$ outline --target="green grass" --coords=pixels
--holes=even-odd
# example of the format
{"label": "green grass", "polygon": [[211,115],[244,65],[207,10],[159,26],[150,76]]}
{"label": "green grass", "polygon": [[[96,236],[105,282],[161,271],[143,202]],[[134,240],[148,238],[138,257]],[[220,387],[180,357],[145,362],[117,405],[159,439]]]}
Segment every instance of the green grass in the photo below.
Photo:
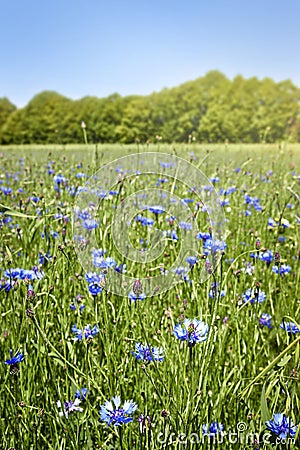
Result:
{"label": "green grass", "polygon": [[[9,349],[20,350],[26,357],[19,365],[19,375],[11,375],[8,365],[1,363],[1,448],[32,449],[131,449],[200,448],[188,438],[186,444],[171,442],[182,433],[201,435],[202,425],[215,421],[224,424],[223,442],[210,447],[230,449],[255,448],[247,439],[266,430],[265,423],[275,413],[283,412],[298,425],[300,421],[299,368],[299,334],[288,334],[279,327],[282,320],[300,322],[299,273],[299,189],[300,145],[179,145],[88,146],[45,146],[1,147],[3,155],[0,161],[2,186],[12,187],[12,194],[0,198],[1,219],[0,238],[1,278],[7,268],[31,269],[40,262],[37,254],[49,252],[52,258],[41,267],[46,277],[32,282],[36,297],[27,299],[28,282],[21,280],[11,292],[0,291],[1,313],[1,361],[9,359]],[[53,174],[48,175],[47,162],[54,161],[52,167],[67,178],[69,186],[79,186],[86,181],[74,177],[79,171],[91,175],[103,164],[126,155],[144,151],[175,154],[188,160],[194,151],[193,163],[209,177],[220,177],[215,189],[236,186],[237,191],[228,196],[231,204],[224,208],[228,233],[226,251],[214,275],[204,284],[197,283],[197,275],[205,260],[200,260],[190,276],[193,282],[183,281],[167,292],[136,302],[104,291],[95,298],[89,293],[84,270],[76,257],[71,222],[74,200],[65,187],[59,193],[54,190]],[[159,274],[159,264],[171,267],[184,234],[178,227],[179,242],[169,242],[165,252],[157,261],[144,265],[131,262],[119,254],[112,240],[109,226],[115,211],[110,204],[120,205],[121,197],[155,185],[158,174],[127,181],[121,196],[108,198],[99,210],[102,225],[97,231],[97,244],[118,262],[127,264],[127,273],[137,278]],[[139,405],[133,422],[119,428],[109,427],[99,420],[100,405],[118,394],[124,400],[131,399]],[[209,339],[190,349],[179,342],[171,331],[184,317],[200,319],[210,325]],[[165,361],[143,366],[130,354],[137,342],[165,348]],[[263,261],[249,257],[251,252],[257,253],[256,243],[259,238],[262,248],[280,252],[280,262],[291,266],[291,272],[281,277],[272,272],[274,261],[269,266]],[[70,414],[69,418],[59,417],[56,402],[74,399],[75,390],[84,387],[89,389],[87,400],[81,403],[83,411]],[[100,332],[90,341],[75,342],[71,330],[73,324],[82,329],[86,324],[97,325]],[[264,303],[243,303],[242,294],[253,286],[267,293]],[[128,238],[139,249],[139,238],[148,239],[147,228],[135,223]],[[244,194],[260,199],[261,211],[251,208],[251,215],[246,217]],[[142,433],[137,418],[142,413],[151,416],[152,426]],[[210,298],[209,293],[213,281],[219,282],[226,295]],[[258,320],[262,313],[271,313],[273,328],[261,327]],[[70,305],[80,292],[85,309],[81,312],[70,310]],[[270,216],[277,221],[289,220],[290,227],[267,227]],[[245,423],[246,431],[241,432],[236,443],[230,437],[240,422]],[[183,199],[190,194],[186,186],[177,182],[176,195]],[[197,213],[195,221],[206,233],[209,226],[202,213]],[[159,216],[156,226],[166,230],[167,224],[163,216]],[[58,212],[69,218],[69,223],[52,217]],[[42,238],[41,233],[49,234],[50,230],[58,232],[58,237]],[[247,262],[255,267],[252,275],[245,273]],[[25,314],[28,309],[34,310],[34,318]],[[290,443],[276,448],[297,448]],[[12,218],[11,222],[3,223],[4,215]],[[272,448],[271,444],[261,444],[259,448]],[[207,439],[201,448],[209,448]],[[39,197],[37,204],[29,197]],[[167,418],[161,415],[164,410],[168,411]]]}

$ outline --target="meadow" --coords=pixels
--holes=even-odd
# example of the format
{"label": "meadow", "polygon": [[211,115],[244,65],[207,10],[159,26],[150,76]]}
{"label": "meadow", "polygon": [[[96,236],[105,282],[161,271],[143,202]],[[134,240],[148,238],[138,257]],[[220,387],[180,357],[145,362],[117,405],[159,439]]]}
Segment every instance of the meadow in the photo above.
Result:
{"label": "meadow", "polygon": [[[299,380],[300,364],[299,228],[300,144],[216,145],[179,144],[166,145],[158,143],[147,145],[0,146],[0,216],[1,392],[0,447],[4,449],[161,449],[208,448],[241,449],[299,448],[300,398]],[[139,170],[127,170],[121,157],[138,154]],[[152,152],[155,170],[141,169],[145,152]],[[179,157],[187,161],[187,171],[172,163]],[[217,221],[211,221],[211,208],[216,210]],[[99,178],[93,175],[107,163]],[[88,179],[97,185],[92,194]],[[126,198],[133,199],[127,212]]]}

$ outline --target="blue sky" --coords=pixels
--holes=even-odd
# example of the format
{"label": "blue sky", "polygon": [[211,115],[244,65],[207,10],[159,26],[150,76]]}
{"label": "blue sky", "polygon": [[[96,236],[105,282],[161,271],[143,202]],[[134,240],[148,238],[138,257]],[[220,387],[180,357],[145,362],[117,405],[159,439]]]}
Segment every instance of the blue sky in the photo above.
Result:
{"label": "blue sky", "polygon": [[276,80],[290,79],[300,87],[300,0],[210,0],[181,0],[126,0],[50,0],[1,0],[0,50],[0,97],[6,96],[19,107],[24,106],[36,94],[44,90],[54,90],[70,98],[77,99],[87,95],[104,97],[116,92],[122,95],[137,94],[145,95],[166,87],[171,87],[204,75],[209,70],[218,69],[230,78],[240,74],[246,77],[257,76],[261,78],[268,76]]}

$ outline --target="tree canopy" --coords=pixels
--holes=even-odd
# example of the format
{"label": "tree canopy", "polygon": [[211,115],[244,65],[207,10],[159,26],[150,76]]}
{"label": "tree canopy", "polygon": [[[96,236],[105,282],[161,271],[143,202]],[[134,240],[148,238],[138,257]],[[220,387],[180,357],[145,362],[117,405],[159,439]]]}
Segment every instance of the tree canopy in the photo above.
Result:
{"label": "tree canopy", "polygon": [[146,96],[135,95],[123,97],[116,93],[105,98],[85,97],[79,100],[72,100],[52,91],[45,91],[37,95],[22,109],[18,109],[6,98],[0,98],[0,144],[8,144],[79,143],[83,141],[82,122],[86,123],[86,132],[89,143],[108,143],[121,142],[125,143],[154,141],[159,137],[165,142],[186,142],[192,139],[198,142],[275,142],[281,140],[300,142],[300,89],[289,80],[276,82],[269,78],[259,79],[255,77],[246,79],[240,75],[231,80],[218,71],[210,71],[204,76],[176,87],[164,89]]}

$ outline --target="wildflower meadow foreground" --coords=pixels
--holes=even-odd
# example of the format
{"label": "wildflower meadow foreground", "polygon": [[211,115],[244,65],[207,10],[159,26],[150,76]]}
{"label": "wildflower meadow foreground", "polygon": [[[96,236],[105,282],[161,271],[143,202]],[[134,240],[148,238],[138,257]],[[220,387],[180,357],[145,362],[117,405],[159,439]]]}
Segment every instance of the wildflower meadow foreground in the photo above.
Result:
{"label": "wildflower meadow foreground", "polygon": [[175,148],[156,144],[147,146],[51,147],[5,148],[0,155],[0,259],[1,345],[1,449],[169,449],[194,448],[253,449],[292,449],[300,446],[300,366],[299,225],[300,147],[296,145],[218,146],[181,145]]}

